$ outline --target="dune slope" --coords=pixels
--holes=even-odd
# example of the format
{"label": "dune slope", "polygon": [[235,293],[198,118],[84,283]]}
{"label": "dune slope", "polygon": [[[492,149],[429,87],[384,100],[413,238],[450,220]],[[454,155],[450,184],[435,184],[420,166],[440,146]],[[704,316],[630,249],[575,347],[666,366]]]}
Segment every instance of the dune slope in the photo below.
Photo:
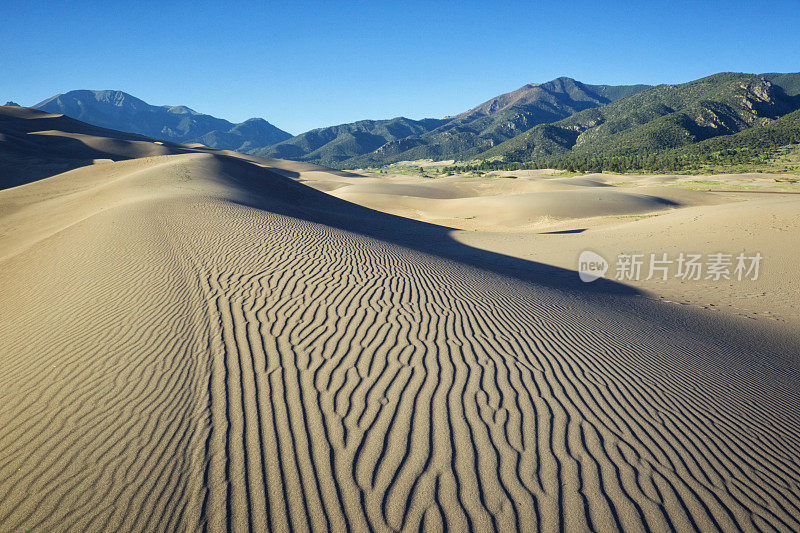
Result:
{"label": "dune slope", "polygon": [[800,529],[800,393],[796,341],[783,341],[646,302],[611,284],[582,288],[560,284],[557,272],[519,261],[513,270],[452,243],[442,228],[367,210],[321,193],[253,163],[217,154],[174,154],[84,167],[0,192],[0,511],[0,530],[235,530],[289,527],[300,530],[579,530]]}

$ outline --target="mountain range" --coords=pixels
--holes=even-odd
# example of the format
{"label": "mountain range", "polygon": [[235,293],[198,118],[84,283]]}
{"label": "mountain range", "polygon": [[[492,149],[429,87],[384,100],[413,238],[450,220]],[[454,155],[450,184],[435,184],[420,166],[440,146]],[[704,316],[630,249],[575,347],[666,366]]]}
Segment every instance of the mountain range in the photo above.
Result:
{"label": "mountain range", "polygon": [[[543,84],[531,84],[489,100],[461,114],[435,121],[429,119],[419,126],[422,132],[381,137],[368,146],[351,143],[344,132],[358,123],[315,130],[253,153],[266,156],[285,157],[342,168],[363,168],[419,159],[509,162],[559,158],[613,157],[667,152],[717,137],[733,135],[751,128],[769,133],[771,139],[792,138],[792,130],[776,135],[776,129],[794,122],[785,121],[772,128],[764,129],[771,122],[800,108],[800,73],[771,73],[759,75],[739,73],[721,73],[681,84],[614,86],[585,84],[565,76]],[[301,149],[310,135],[325,140],[305,151]],[[366,128],[360,134],[367,135],[374,132]],[[294,147],[292,154],[285,151],[290,146]],[[392,121],[415,122],[400,118]],[[755,142],[751,134],[749,145]]]}
{"label": "mountain range", "polygon": [[[418,159],[509,162],[559,158],[616,157],[666,152],[754,128],[756,132],[777,119],[800,108],[800,73],[770,73],[764,74],[720,73],[683,84],[643,85],[589,85],[565,76],[540,84],[530,84],[493,98],[455,116],[417,120],[401,117],[385,120],[367,120],[316,129],[293,136],[262,119],[253,119],[237,124],[180,106],[154,106],[121,91],[72,91],[46,100],[33,107],[53,113],[60,113],[94,125],[180,143],[201,143],[213,148],[234,150],[262,156],[304,161],[339,168],[362,168]],[[770,138],[776,138],[775,127],[768,129]]]}
{"label": "mountain range", "polygon": [[761,125],[800,108],[800,97],[787,94],[783,88],[760,76],[749,74],[721,73],[683,84],[656,86],[598,108],[582,111],[560,121],[537,126],[478,155],[480,159],[500,158],[506,161],[522,161],[560,154],[605,154],[609,156],[648,153],[684,146],[722,135],[730,135],[754,126]]}
{"label": "mountain range", "polygon": [[272,145],[290,138],[290,134],[278,128],[261,118],[253,118],[238,124],[197,112],[185,106],[155,106],[122,91],[104,90],[76,90],[57,95],[37,104],[33,107],[50,113],[63,114],[93,125],[116,130],[140,134],[153,138],[182,143],[201,143],[213,148],[246,152]]}
{"label": "mountain range", "polygon": [[565,76],[546,83],[526,85],[514,91],[498,96],[456,116],[418,121],[401,117],[386,121],[364,121],[325,128],[316,129],[270,147],[254,151],[256,155],[296,159],[332,166],[351,167],[377,165],[399,161],[427,158],[437,159],[470,157],[516,136],[539,124],[556,121],[586,109],[598,107],[645,89],[646,85],[621,86],[587,85]]}

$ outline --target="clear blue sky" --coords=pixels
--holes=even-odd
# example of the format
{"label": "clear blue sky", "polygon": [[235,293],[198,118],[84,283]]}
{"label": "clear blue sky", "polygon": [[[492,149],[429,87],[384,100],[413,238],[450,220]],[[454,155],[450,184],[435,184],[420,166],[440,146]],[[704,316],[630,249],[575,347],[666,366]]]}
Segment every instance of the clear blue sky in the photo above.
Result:
{"label": "clear blue sky", "polygon": [[75,89],[121,89],[155,105],[188,105],[196,110],[238,122],[257,115],[292,133],[365,118],[436,117],[459,113],[491,97],[532,82],[544,82],[563,74],[591,84],[679,83],[720,71],[763,72],[800,72],[800,4],[797,0],[765,2],[596,2],[592,1],[522,2],[503,1],[481,2],[205,2],[25,1],[5,0],[0,10],[0,99],[31,105],[57,93]]}

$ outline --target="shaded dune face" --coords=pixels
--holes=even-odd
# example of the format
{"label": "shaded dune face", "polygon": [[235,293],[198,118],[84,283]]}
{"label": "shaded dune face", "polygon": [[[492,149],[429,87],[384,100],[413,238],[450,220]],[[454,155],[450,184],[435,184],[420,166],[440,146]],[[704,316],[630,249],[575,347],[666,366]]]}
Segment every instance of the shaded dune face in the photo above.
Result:
{"label": "shaded dune face", "polygon": [[[800,528],[800,409],[797,362],[760,338],[745,344],[736,335],[702,336],[688,315],[659,323],[660,309],[626,304],[625,292],[577,293],[531,262],[525,279],[463,259],[464,251],[445,252],[434,227],[360,209],[246,163],[208,155],[162,156],[152,171],[145,162],[116,163],[115,183],[102,189],[103,173],[80,194],[47,205],[64,223],[2,260],[0,305],[0,530],[261,530],[496,530],[791,530]],[[36,213],[17,212],[14,224],[20,232],[36,221]]]}

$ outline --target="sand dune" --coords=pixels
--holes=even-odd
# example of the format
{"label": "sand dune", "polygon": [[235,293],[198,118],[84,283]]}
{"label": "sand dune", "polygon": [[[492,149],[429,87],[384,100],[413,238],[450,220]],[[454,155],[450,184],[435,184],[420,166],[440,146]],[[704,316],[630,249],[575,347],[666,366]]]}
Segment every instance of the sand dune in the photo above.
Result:
{"label": "sand dune", "polygon": [[725,201],[702,191],[647,186],[625,188],[612,186],[599,179],[577,177],[565,178],[537,175],[514,177],[503,176],[479,179],[461,176],[432,179],[398,175],[392,176],[336,176],[324,173],[300,171],[294,177],[299,181],[344,200],[385,212],[462,229],[489,231],[520,231],[548,227],[559,221],[619,215],[643,214],[690,206],[715,204]]}
{"label": "sand dune", "polygon": [[398,195],[396,190],[391,194],[352,192],[349,187],[345,190],[337,189],[329,192],[339,198],[384,211],[431,221],[472,220],[479,218],[486,227],[500,229],[512,227],[519,228],[541,224],[548,224],[555,220],[580,216],[591,217],[622,214],[649,213],[676,206],[674,202],[660,197],[642,194],[634,194],[618,191],[592,190],[552,191],[454,199],[419,196]]}
{"label": "sand dune", "polygon": [[0,105],[0,189],[17,186],[62,172],[87,165],[99,160],[111,161],[149,156],[184,153],[190,150],[189,146],[166,142],[156,141],[140,135],[115,131],[86,124],[62,115],[53,114],[29,108]]}
{"label": "sand dune", "polygon": [[[297,182],[303,171],[293,163],[188,152],[88,165],[0,192],[0,531],[139,530],[412,530],[796,530],[800,528],[800,391],[797,336],[780,336],[766,326],[655,303],[612,281],[578,284],[573,271],[460,244],[449,228],[393,216],[346,202]],[[359,179],[332,173],[324,180]]]}
{"label": "sand dune", "polygon": [[[576,269],[578,257],[583,250],[593,250],[612,262],[618,253],[667,254],[673,258],[680,253],[760,253],[766,258],[758,279],[744,284],[728,280],[687,282],[677,278],[627,281],[650,297],[752,319],[770,319],[792,333],[800,327],[800,283],[794,273],[794,265],[800,263],[800,255],[793,241],[800,228],[800,195],[780,188],[774,176],[758,174],[716,175],[700,179],[695,176],[623,176],[603,174],[564,177],[540,171],[497,172],[482,178],[457,176],[433,179],[402,175],[364,175],[354,178],[299,172],[295,179],[337,197],[389,213],[442,224],[461,230],[451,233],[455,240],[470,247],[567,269]],[[725,193],[679,187],[683,181],[689,186],[714,184]]]}

